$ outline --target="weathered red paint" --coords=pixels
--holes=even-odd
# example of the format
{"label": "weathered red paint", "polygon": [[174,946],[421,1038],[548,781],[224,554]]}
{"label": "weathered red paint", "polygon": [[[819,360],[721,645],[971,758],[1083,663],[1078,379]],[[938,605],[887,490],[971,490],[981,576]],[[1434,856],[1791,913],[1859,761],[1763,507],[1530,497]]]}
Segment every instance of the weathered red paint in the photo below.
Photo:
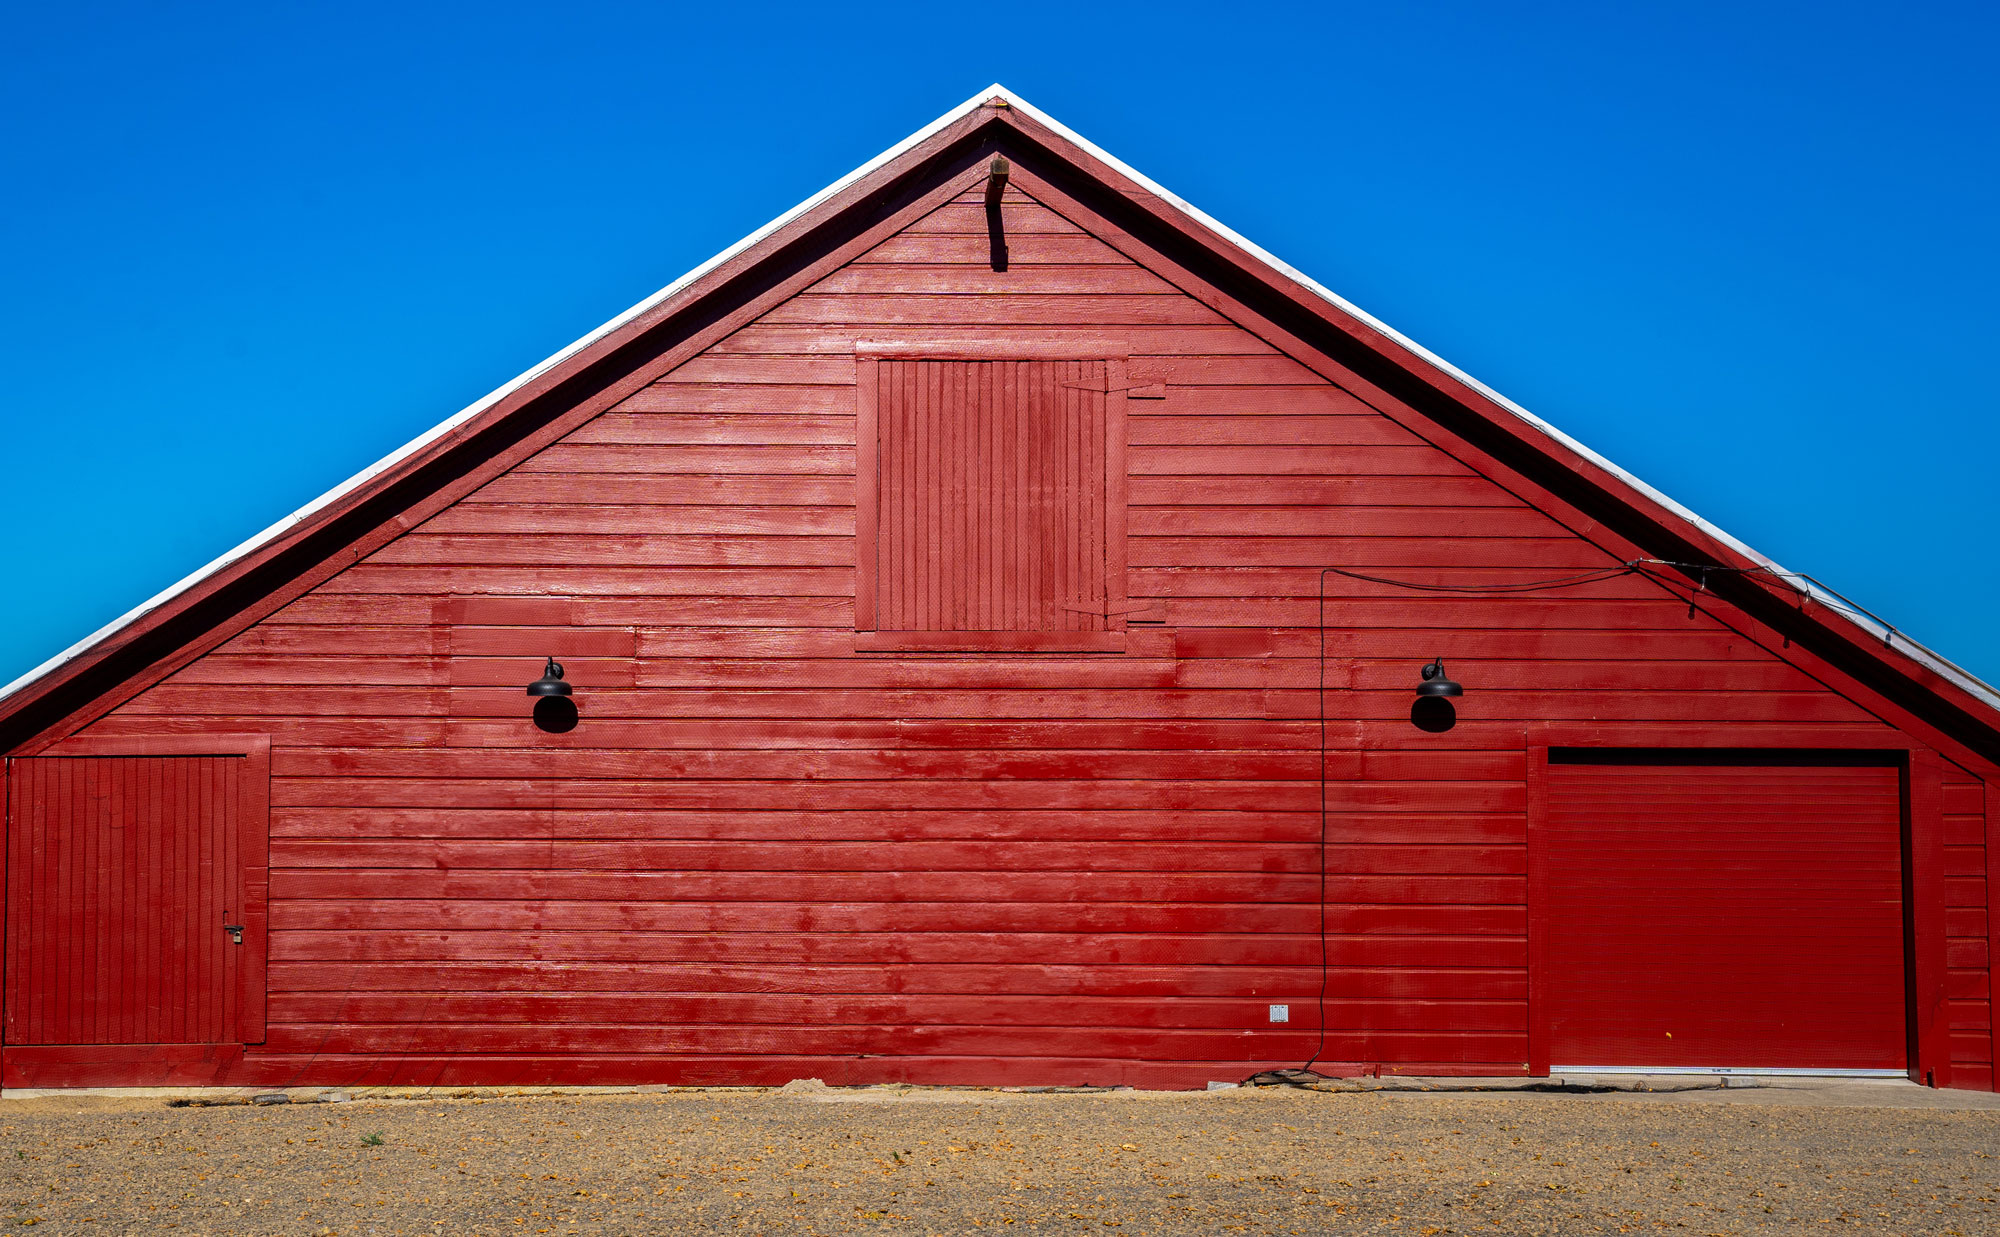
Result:
{"label": "weathered red paint", "polygon": [[[1895,749],[1907,755],[1918,1028],[1909,1066],[1941,1084],[1992,1086],[1987,811],[1995,719],[1960,688],[1744,581],[1724,577],[1696,599],[1668,573],[1504,597],[1429,593],[1323,574],[1326,565],[1435,584],[1533,581],[1647,556],[1739,558],[1621,482],[1242,254],[1025,116],[987,108],[951,126],[262,551],[10,702],[0,719],[17,758],[72,736],[270,737],[269,1028],[262,1045],[4,1048],[9,1085],[145,1082],[782,1082],[789,1079],[1194,1084],[1312,1057],[1327,1071],[1485,1074],[1545,1071],[1550,970],[1533,822],[1549,807],[1548,726],[1576,746]],[[869,587],[886,554],[1011,588],[973,563],[979,536],[913,543],[888,528],[899,467],[883,456],[883,373],[901,364],[1090,361],[1075,390],[1105,390],[1103,455],[1075,454],[1105,505],[1103,615],[1051,636],[1016,614],[966,639],[964,614]],[[535,730],[521,689],[551,654],[569,667],[582,722],[563,735]],[[1468,688],[1446,733],[1410,724],[1418,665],[1441,653]],[[948,493],[978,489],[977,422],[930,403]],[[981,193],[992,148],[1008,153],[1007,271],[993,271]]]}

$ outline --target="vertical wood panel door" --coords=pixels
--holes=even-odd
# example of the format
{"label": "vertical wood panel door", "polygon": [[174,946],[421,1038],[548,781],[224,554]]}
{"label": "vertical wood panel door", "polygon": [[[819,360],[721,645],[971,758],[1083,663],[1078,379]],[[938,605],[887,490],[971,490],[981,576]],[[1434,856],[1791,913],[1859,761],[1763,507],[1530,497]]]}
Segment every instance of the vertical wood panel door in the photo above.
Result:
{"label": "vertical wood panel door", "polygon": [[1553,1066],[1846,1069],[1903,1069],[1908,1055],[1900,771],[1892,767],[1552,763],[1548,771],[1545,929],[1550,1060]]}
{"label": "vertical wood panel door", "polygon": [[262,1040],[263,980],[264,763],[242,756],[116,754],[36,757],[10,761],[8,784],[5,1042],[11,1045],[132,1045],[246,1043]]}
{"label": "vertical wood panel door", "polygon": [[1123,586],[1123,391],[1112,391],[1123,365],[1104,361],[864,360],[858,390],[860,416],[857,629],[930,635],[986,633],[997,647],[1093,647],[1116,626]]}

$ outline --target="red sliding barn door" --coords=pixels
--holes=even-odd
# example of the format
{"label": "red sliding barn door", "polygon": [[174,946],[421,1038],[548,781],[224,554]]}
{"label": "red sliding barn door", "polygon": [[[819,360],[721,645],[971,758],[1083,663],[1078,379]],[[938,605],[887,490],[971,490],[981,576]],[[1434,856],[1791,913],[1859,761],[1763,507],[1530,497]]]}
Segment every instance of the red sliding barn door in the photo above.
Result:
{"label": "red sliding barn door", "polygon": [[1547,777],[1545,951],[1550,1061],[1553,1066],[1903,1069],[1907,1055],[1900,770],[1895,767],[1705,763],[1605,763],[1601,753],[1590,763],[1550,763]]}
{"label": "red sliding barn door", "polygon": [[265,761],[238,755],[74,755],[11,760],[8,799],[5,1040],[10,1045],[125,1045],[251,1043],[263,1040],[263,910]]}

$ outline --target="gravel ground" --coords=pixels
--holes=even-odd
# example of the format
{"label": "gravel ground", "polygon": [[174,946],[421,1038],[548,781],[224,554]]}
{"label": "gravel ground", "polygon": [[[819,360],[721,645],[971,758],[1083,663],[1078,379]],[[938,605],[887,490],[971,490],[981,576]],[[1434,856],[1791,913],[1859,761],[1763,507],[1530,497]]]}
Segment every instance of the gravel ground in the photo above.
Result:
{"label": "gravel ground", "polygon": [[1000,1229],[1066,1234],[1124,1228],[1153,1234],[1356,1233],[1865,1232],[1973,1237],[2000,1232],[2000,1109],[1846,1106],[1758,1093],[1752,1102],[1528,1094],[1319,1093],[1278,1088],[1198,1094],[822,1091],[794,1084],[795,1093],[748,1091],[169,1108],[163,1100],[70,1096],[0,1102],[0,1228],[39,1224],[38,1233],[172,1232],[177,1234],[962,1233]]}

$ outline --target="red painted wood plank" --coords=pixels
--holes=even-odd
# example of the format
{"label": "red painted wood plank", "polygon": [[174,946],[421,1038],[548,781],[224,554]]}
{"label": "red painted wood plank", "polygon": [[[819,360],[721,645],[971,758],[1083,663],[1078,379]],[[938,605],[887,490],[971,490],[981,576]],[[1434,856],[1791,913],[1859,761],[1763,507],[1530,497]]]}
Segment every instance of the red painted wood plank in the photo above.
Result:
{"label": "red painted wood plank", "polygon": [[[1116,352],[1128,355],[1271,355],[1272,346],[1232,325],[1129,324],[1120,326],[1029,326],[983,325],[975,332],[987,351],[1022,357],[1057,355],[1084,356],[1102,352],[1107,341],[1117,345]],[[856,347],[856,329],[838,324],[780,324],[756,323],[715,344],[711,353],[812,355],[816,354],[853,355]],[[883,339],[872,332],[867,344],[897,346],[907,355],[949,357],[963,351],[969,333],[965,327],[951,324],[899,323]],[[1297,406],[1310,411],[1309,400],[1309,395]]]}
{"label": "red painted wood plank", "polygon": [[[974,811],[931,809],[862,812],[777,809],[760,811],[508,809],[472,807],[436,808],[357,808],[335,807],[280,807],[271,821],[274,837],[316,839],[416,837],[437,838],[555,838],[695,840],[760,839],[878,841],[982,839],[1152,841],[1315,841],[1319,835],[1317,812],[1161,810],[1041,811]],[[1468,828],[1463,838],[1453,837],[1450,818],[1384,818],[1383,834],[1370,833],[1368,825],[1345,825],[1340,836],[1352,841],[1408,841],[1411,831],[1437,830],[1441,841],[1510,841]]]}
{"label": "red painted wood plank", "polygon": [[[977,233],[961,235],[907,232],[891,237],[857,259],[856,265],[883,263],[914,264],[951,264],[989,266],[990,242],[983,223]],[[1059,235],[1028,233],[1008,236],[1008,262],[1011,269],[1049,264],[1072,265],[1082,263],[1105,265],[1129,265],[1132,260],[1098,239],[1079,233]]]}
{"label": "red painted wood plank", "polygon": [[1274,352],[1255,356],[1229,355],[1179,355],[1134,357],[1131,373],[1132,380],[1139,383],[1164,383],[1170,386],[1245,386],[1254,385],[1327,386],[1324,378],[1294,358]]}
{"label": "red painted wood plank", "polygon": [[[1289,1056],[1190,1062],[1133,1060],[1125,1057],[963,1057],[856,1058],[851,1056],[678,1054],[486,1055],[264,1053],[248,1058],[236,1046],[200,1046],[190,1049],[144,1049],[129,1053],[81,1055],[69,1050],[41,1048],[8,1049],[5,1054],[5,1083],[11,1087],[67,1088],[109,1085],[134,1077],[155,1086],[252,1086],[263,1088],[297,1085],[301,1078],[320,1076],[353,1080],[345,1085],[489,1086],[625,1084],[778,1086],[798,1077],[819,1077],[843,1086],[867,1083],[1025,1085],[1053,1077],[1080,1085],[1129,1085],[1153,1089],[1201,1089],[1206,1078],[1238,1076],[1295,1058]],[[1504,1036],[1498,1043],[1414,1040],[1415,1046],[1470,1054],[1505,1050]],[[1422,1072],[1488,1074],[1495,1070],[1484,1061],[1428,1061]],[[1402,1043],[1399,1032],[1372,1033],[1368,1045]],[[1359,1047],[1359,1040],[1342,1040],[1342,1047]]]}
{"label": "red painted wood plank", "polygon": [[852,415],[686,414],[614,412],[601,415],[563,440],[569,444],[632,443],[654,445],[682,444],[797,445],[853,445],[857,426]]}
{"label": "red painted wood plank", "polygon": [[[1312,1033],[1304,1029],[1275,1031],[1258,1027],[1255,1044],[1241,1031],[1039,1027],[915,1026],[779,1028],[694,1024],[662,1026],[618,1024],[404,1024],[395,1024],[395,1034],[405,1051],[471,1053],[517,1051],[563,1053],[644,1052],[675,1053],[710,1051],[754,1053],[818,1051],[909,1056],[945,1051],[978,1054],[1033,1056],[1096,1050],[1139,1058],[1190,1059],[1238,1053],[1241,1060],[1287,1059],[1311,1049]],[[384,1027],[334,1023],[273,1027],[270,1043],[272,1052],[361,1052],[383,1041]]]}
{"label": "red painted wood plank", "polygon": [[1142,415],[1133,419],[1130,442],[1151,446],[1290,446],[1294,445],[1422,447],[1428,445],[1409,431],[1379,415],[1264,415],[1238,413],[1221,415]]}
{"label": "red painted wood plank", "polygon": [[[1082,749],[1062,751],[980,750],[697,751],[576,749],[540,752],[532,748],[420,749],[364,748],[279,749],[272,770],[280,778],[315,777],[506,778],[531,769],[536,777],[681,780],[688,779],[942,780],[1127,779],[1172,781],[1233,780],[1318,782],[1319,760],[1316,752],[1225,752]],[[1405,810],[1423,810],[1422,800],[1403,783],[1387,783],[1381,797]],[[1479,783],[1451,783],[1446,797],[1454,804],[1469,804],[1480,797]],[[1376,802],[1357,789],[1352,800],[1329,800],[1334,804]],[[1467,810],[1508,810],[1513,804]]]}
{"label": "red painted wood plank", "polygon": [[806,566],[851,565],[854,560],[853,541],[848,537],[661,535],[634,536],[614,534],[573,535],[504,533],[471,535],[419,533],[410,535],[386,547],[369,561],[376,563],[503,564],[562,564],[628,566]]}
{"label": "red painted wood plank", "polygon": [[1984,785],[1974,782],[1943,785],[1940,791],[1940,811],[1945,814],[1959,814],[1975,816],[1984,816]]}
{"label": "red painted wood plank", "polygon": [[748,357],[711,351],[691,358],[659,378],[656,383],[767,384],[794,385],[850,385],[854,378],[853,362],[847,357],[803,355],[805,356],[767,355]]}
{"label": "red painted wood plank", "polygon": [[[1317,717],[1317,697],[1311,692],[1220,691],[1073,691],[1058,693],[1002,692],[695,690],[596,692],[588,701],[592,718],[860,718],[961,719],[976,715],[992,719],[1193,718],[1246,719]],[[249,718],[267,715],[308,716],[324,713],[400,718],[436,716],[524,718],[521,692],[492,688],[445,689],[389,686],[365,688],[320,686],[166,684],[125,706],[131,715],[167,713]]]}
{"label": "red painted wood plank", "polygon": [[[786,842],[752,843],[579,841],[564,846],[561,866],[578,871],[651,869],[737,871],[1023,871],[1067,868],[1155,872],[1226,871],[1285,873],[1317,871],[1318,854],[1310,845],[1224,843],[1195,849],[1183,843],[1103,842],[994,843],[926,841],[905,843],[892,851],[873,843],[818,843],[805,848]],[[537,869],[550,866],[552,855],[548,842],[414,839],[274,840],[270,848],[273,868],[450,868]],[[1519,872],[1519,860],[1509,863],[1497,848],[1428,848],[1428,855],[1374,855],[1385,872]],[[1438,854],[1450,850],[1476,851],[1465,855]],[[1387,852],[1427,848],[1376,848]]]}
{"label": "red painted wood plank", "polygon": [[737,474],[725,477],[686,474],[660,475],[517,473],[497,479],[473,496],[482,504],[533,504],[538,503],[691,506],[715,509],[712,518],[727,519],[729,508],[741,506],[852,507],[855,489],[850,478],[835,476],[780,476]]}
{"label": "red painted wood plank", "polygon": [[1947,968],[1947,996],[1955,1000],[1989,1000],[1991,996],[1990,976],[1986,972],[1975,969]]}
{"label": "red painted wood plank", "polygon": [[[460,993],[716,993],[954,995],[1107,996],[1124,997],[1268,997],[1317,987],[1318,966],[1271,967],[1031,963],[942,965],[936,964],[738,965],[544,961],[372,962],[332,960],[283,962],[272,969],[272,991],[285,994]],[[1474,982],[1490,972],[1441,973]],[[1508,995],[1496,987],[1490,995]]]}
{"label": "red painted wood plank", "polygon": [[[853,414],[853,392],[850,385],[746,384],[668,382],[642,387],[615,406],[616,413],[688,413],[705,415],[758,414],[837,416]],[[495,478],[488,486],[498,486],[517,473]]]}
{"label": "red painted wood plank", "polygon": [[[351,932],[282,931],[272,934],[272,958],[289,962],[311,960],[401,961],[554,960],[602,962],[861,963],[975,964],[1038,963],[1056,955],[1079,964],[1300,966],[1317,957],[1317,938],[1307,935],[1000,933],[749,933],[723,938],[711,934],[555,932],[455,930],[447,933],[415,931]],[[1341,956],[1351,964],[1384,964],[1407,959],[1428,965],[1455,964],[1518,964],[1520,950],[1497,938],[1395,938],[1343,940]]]}
{"label": "red painted wood plank", "polygon": [[[1520,499],[1480,475],[1400,475],[1377,470],[1361,476],[1268,475],[1237,473],[1221,477],[1198,473],[1131,477],[1130,496],[1135,506],[1254,505],[1461,506],[1521,507]],[[1199,468],[1199,461],[1189,459],[1188,466]]]}
{"label": "red painted wood plank", "polygon": [[[988,234],[988,225],[983,203],[953,202],[941,206],[910,225],[902,234],[912,236],[951,234],[976,236],[983,241]],[[1006,235],[1062,235],[1081,236],[1084,232],[1078,226],[1040,203],[1009,199],[1002,203],[1002,226]]]}
{"label": "red painted wood plank", "polygon": [[1284,538],[1301,537],[1549,537],[1563,533],[1549,518],[1529,509],[1487,506],[1454,508],[1442,504],[1428,507],[1391,506],[1381,507],[1246,504],[1233,506],[1154,506],[1137,508],[1131,513],[1133,534],[1150,537]]}
{"label": "red painted wood plank", "polygon": [[451,594],[456,593],[532,594],[539,593],[596,596],[795,598],[805,596],[849,598],[853,595],[853,570],[849,567],[726,567],[673,569],[591,566],[479,566],[383,564],[365,563],[349,569],[342,578],[343,587],[354,592]]}
{"label": "red painted wood plank", "polygon": [[[301,868],[278,871],[272,883],[275,893],[294,906],[306,900],[333,902],[386,898],[479,904],[510,901],[602,901],[606,906],[671,902],[952,904],[996,901],[1057,906],[1109,901],[1166,904],[1238,903],[1268,906],[1315,903],[1318,877],[1310,873],[1087,871],[1057,869],[967,872],[959,869],[899,872],[882,878],[851,871],[681,871],[522,869],[461,870]],[[1067,840],[1058,832],[1050,840]]]}
{"label": "red painted wood plank", "polygon": [[1525,848],[1517,846],[1438,845],[1417,842],[1403,845],[1331,845],[1327,847],[1325,860],[1328,871],[1344,874],[1468,874],[1521,875],[1527,871]]}
{"label": "red painted wood plank", "polygon": [[552,446],[520,465],[517,474],[593,474],[597,473],[713,476],[717,474],[773,475],[853,475],[854,451],[848,446],[695,444],[667,446],[627,443],[563,443]]}
{"label": "red painted wood plank", "polygon": [[1471,475],[1469,468],[1430,446],[1333,446],[1314,444],[1299,446],[1134,445],[1128,453],[1134,476],[1189,477],[1242,475],[1260,478],[1283,477],[1338,477],[1361,476],[1406,477],[1426,476],[1463,477]]}
{"label": "red painted wood plank", "polygon": [[[960,994],[802,995],[715,993],[557,993],[511,992],[469,993],[387,992],[289,994],[274,1002],[283,1023],[362,1024],[495,1024],[502,1023],[664,1025],[703,1024],[734,1033],[749,1027],[797,1027],[1044,1026],[1052,1018],[1051,1006],[1044,995],[978,996]],[[1069,1028],[1188,1030],[1213,1029],[1242,1030],[1267,1026],[1267,1006],[1254,999],[1186,999],[1164,1007],[1153,998],[1076,994],[1061,1006],[1059,1018]],[[1505,1017],[1468,1003],[1463,1008],[1477,1020],[1504,1023]],[[1373,1014],[1393,1026],[1398,1012],[1386,1008]],[[1301,1025],[1314,1025],[1309,1008]]]}
{"label": "red painted wood plank", "polygon": [[1349,568],[1527,567],[1578,572],[1614,568],[1595,548],[1567,537],[1469,537],[1407,538],[1382,536],[1186,537],[1136,536],[1130,539],[1131,563],[1138,568],[1246,568],[1292,565],[1306,567],[1337,565]]}
{"label": "red painted wood plank", "polygon": [[[1245,370],[1227,376],[1241,380],[1244,385],[1184,385],[1167,382],[1171,376],[1159,372],[1160,358],[1140,355],[1160,350],[1133,348],[1134,360],[1160,379],[1165,391],[1161,398],[1144,400],[1135,410],[1143,421],[1153,418],[1264,416],[1353,418],[1342,424],[1352,432],[1381,435],[1379,441],[1410,442],[1414,438],[1380,413],[1341,388],[1299,378],[1290,361],[1265,353],[1251,353],[1246,349],[1206,349],[1215,356],[1234,353],[1264,357],[1253,366],[1231,368]],[[1173,435],[1173,425],[1150,423],[1149,433]],[[1483,489],[1505,494],[1496,484],[1481,477]],[[1378,423],[1367,427],[1356,424],[1363,419]]]}
{"label": "red painted wood plank", "polygon": [[700,506],[647,504],[513,503],[509,504],[461,504],[424,525],[427,532],[545,534],[549,533],[723,535],[745,535],[775,537],[849,537],[855,534],[855,510],[847,506]]}
{"label": "red painted wood plank", "polygon": [[[1327,622],[1337,633],[1353,626],[1410,627],[1460,626],[1488,620],[1511,627],[1510,615],[1550,616],[1573,612],[1590,615],[1590,625],[1602,629],[1724,629],[1714,618],[1699,610],[1689,618],[1686,600],[1635,576],[1621,576],[1566,588],[1556,597],[1471,597],[1412,594],[1410,582],[1425,586],[1502,586],[1548,579],[1548,566],[1529,563],[1482,565],[1442,565],[1404,573],[1383,573],[1387,582],[1327,576]],[[1246,602],[1283,597],[1317,601],[1323,566],[1263,567],[1204,565],[1159,567],[1133,571],[1136,596],[1224,596]],[[1317,626],[1296,621],[1279,626]],[[1598,569],[1609,565],[1599,561],[1589,565]]]}
{"label": "red painted wood plank", "polygon": [[[947,902],[652,902],[359,899],[293,901],[286,910],[286,931],[353,930],[535,931],[747,934],[776,931],[894,935],[909,933],[1221,933],[1306,934],[1316,930],[1319,910],[1310,904],[1093,902],[1069,904],[966,901]],[[1451,932],[1489,934],[1499,930],[1490,922],[1464,922],[1448,913],[1428,916],[1449,923]],[[1354,917],[1359,930],[1377,930],[1366,915]]]}
{"label": "red painted wood plank", "polygon": [[[494,807],[547,806],[552,796],[574,807],[757,809],[796,806],[799,787],[784,781],[497,779],[333,776],[280,778],[273,782],[273,803],[283,806],[455,806],[478,803]],[[1316,784],[1304,781],[1072,780],[825,780],[814,785],[814,802],[851,809],[943,807],[1095,810],[1165,808],[1304,810],[1316,804]]]}
{"label": "red painted wood plank", "polygon": [[1198,302],[1178,295],[1083,294],[1073,295],[1022,294],[1001,296],[904,294],[899,296],[803,295],[772,310],[764,320],[774,324],[851,324],[859,331],[910,324],[955,324],[969,327],[1004,324],[1111,327],[1131,325],[1221,325],[1226,320]]}
{"label": "red painted wood plank", "polygon": [[511,746],[531,737],[538,748],[561,746],[620,748],[630,750],[685,748],[708,750],[809,748],[920,749],[940,748],[1057,750],[1110,749],[1317,750],[1317,723],[1309,721],[1206,719],[1195,720],[1079,719],[835,719],[784,720],[719,718],[703,720],[593,718],[589,733],[573,732],[555,745],[544,735],[530,736],[519,720],[456,719],[445,723],[446,743],[344,743],[329,739],[327,746]]}
{"label": "red painted wood plank", "polygon": [[[901,688],[1031,690],[1049,683],[1048,658],[1034,655],[1006,655],[1017,647],[1042,645],[1045,634],[1060,644],[1059,633],[1023,632],[1019,643],[998,638],[1016,633],[1001,632],[988,644],[996,650],[991,657],[975,659],[926,656],[841,661],[806,659],[703,660],[691,658],[647,659],[638,666],[637,685],[643,688],[810,688],[837,683],[848,689]],[[1271,685],[1271,667],[1244,666],[1235,677],[1222,673],[1207,681],[1165,659],[1088,657],[1065,666],[1062,675],[1071,689],[1138,689],[1189,686],[1239,687]],[[1289,665],[1279,666],[1281,685],[1301,687],[1310,680]],[[893,638],[916,641],[930,633],[896,633]],[[942,642],[955,644],[959,631]],[[983,647],[968,637],[967,647]]]}
{"label": "red painted wood plank", "polygon": [[812,296],[900,296],[905,294],[1014,297],[1026,295],[1073,294],[1142,294],[1179,296],[1178,289],[1153,273],[1133,264],[1114,265],[1105,263],[1077,265],[1037,264],[1003,271],[993,271],[988,263],[905,265],[880,260],[850,265],[823,278],[809,290]]}
{"label": "red painted wood plank", "polygon": [[[1529,902],[1525,865],[1494,863],[1490,872],[1478,863],[1472,863],[1469,871],[1402,873],[1331,871],[1326,878],[1326,899],[1332,903],[1451,903],[1455,905],[1509,905],[1516,908]],[[1490,846],[1490,854],[1507,855],[1513,850]],[[1375,857],[1371,867],[1386,867],[1386,859]]]}
{"label": "red painted wood plank", "polygon": [[[1328,971],[1328,997],[1364,998],[1374,1000],[1445,1001],[1495,1000],[1525,1003],[1529,991],[1525,972],[1519,969],[1431,968],[1368,968],[1342,967]],[[1338,1019],[1328,1018],[1328,1025],[1338,1025]]]}

